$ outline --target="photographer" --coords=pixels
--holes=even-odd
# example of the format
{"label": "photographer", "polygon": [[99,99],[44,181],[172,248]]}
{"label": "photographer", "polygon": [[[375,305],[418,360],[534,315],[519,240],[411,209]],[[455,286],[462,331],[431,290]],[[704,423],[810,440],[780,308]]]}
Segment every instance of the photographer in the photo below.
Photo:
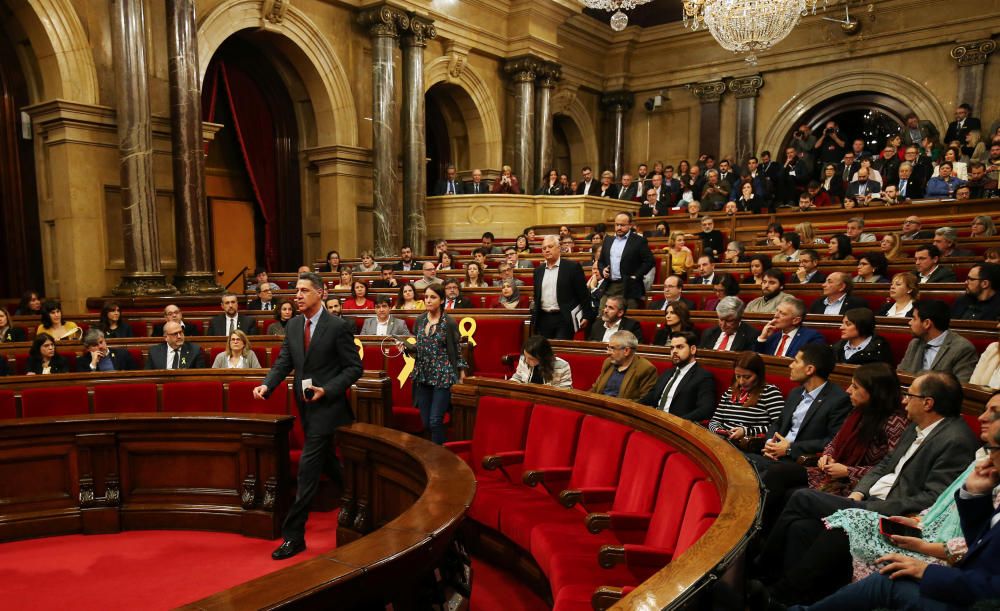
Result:
{"label": "photographer", "polygon": [[512,167],[505,164],[502,168],[502,175],[496,178],[492,187],[492,193],[499,193],[520,194],[521,191],[518,180],[512,173]]}
{"label": "photographer", "polygon": [[833,121],[828,121],[822,134],[817,140],[815,144],[815,148],[819,153],[818,161],[821,168],[827,164],[837,164],[843,159],[845,143],[840,134],[838,125]]}
{"label": "photographer", "polygon": [[802,124],[793,134],[793,138],[790,146],[795,148],[798,157],[802,160],[811,176],[814,166],[814,149],[817,143],[817,139],[808,124]]}
{"label": "photographer", "polygon": [[77,368],[79,372],[89,372],[122,371],[136,369],[135,364],[127,350],[116,348],[109,348],[103,332],[95,328],[91,328],[84,336],[82,343],[85,351],[84,356],[77,359]]}

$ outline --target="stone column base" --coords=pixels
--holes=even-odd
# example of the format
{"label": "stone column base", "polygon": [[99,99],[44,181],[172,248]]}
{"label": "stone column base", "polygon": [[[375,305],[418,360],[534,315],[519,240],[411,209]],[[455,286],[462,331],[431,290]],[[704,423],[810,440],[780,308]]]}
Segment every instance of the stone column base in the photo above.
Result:
{"label": "stone column base", "polygon": [[166,282],[165,275],[154,273],[137,273],[122,276],[119,285],[112,289],[111,294],[117,296],[160,295],[173,295],[178,293],[177,288]]}
{"label": "stone column base", "polygon": [[175,274],[174,279],[174,285],[178,293],[187,295],[220,294],[225,289],[216,283],[214,275],[210,272],[193,272],[179,273]]}

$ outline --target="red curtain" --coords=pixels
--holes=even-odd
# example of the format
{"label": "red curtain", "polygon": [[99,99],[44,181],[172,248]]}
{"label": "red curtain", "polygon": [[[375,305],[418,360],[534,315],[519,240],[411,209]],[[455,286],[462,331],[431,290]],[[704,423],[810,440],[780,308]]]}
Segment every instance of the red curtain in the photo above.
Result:
{"label": "red curtain", "polygon": [[213,62],[209,69],[207,81],[207,96],[203,96],[203,119],[211,122],[215,120],[219,95],[230,110],[234,132],[256,201],[264,222],[264,249],[267,269],[279,269],[280,262],[276,246],[279,242],[278,208],[276,174],[275,129],[272,111],[265,97],[250,75],[240,69],[230,69],[224,60],[218,59]]}

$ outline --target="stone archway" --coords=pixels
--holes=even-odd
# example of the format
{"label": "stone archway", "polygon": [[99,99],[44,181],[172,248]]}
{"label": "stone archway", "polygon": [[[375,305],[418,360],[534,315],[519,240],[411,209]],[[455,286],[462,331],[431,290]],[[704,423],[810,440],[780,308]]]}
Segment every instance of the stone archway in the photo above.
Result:
{"label": "stone archway", "polygon": [[860,70],[839,74],[804,87],[801,95],[789,99],[775,114],[775,118],[767,129],[759,147],[760,150],[778,150],[787,137],[805,116],[827,100],[847,93],[868,92],[880,93],[901,101],[923,120],[929,120],[936,125],[945,125],[948,120],[943,106],[924,86],[899,74],[865,70]]}
{"label": "stone archway", "polygon": [[467,139],[469,163],[474,166],[497,170],[502,164],[502,132],[497,107],[488,87],[479,75],[469,66],[460,64],[456,67],[451,56],[442,56],[426,64],[424,70],[424,94],[440,84],[447,84],[452,95],[451,103],[456,115],[463,119],[465,135]]}
{"label": "stone archway", "polygon": [[576,168],[566,168],[571,180],[576,173],[584,166],[589,166],[595,169],[595,174],[599,174],[599,150],[596,135],[593,128],[593,123],[586,109],[573,92],[566,91],[559,91],[552,98],[553,117],[563,117],[568,120],[559,122],[565,136],[571,152],[571,159]]}

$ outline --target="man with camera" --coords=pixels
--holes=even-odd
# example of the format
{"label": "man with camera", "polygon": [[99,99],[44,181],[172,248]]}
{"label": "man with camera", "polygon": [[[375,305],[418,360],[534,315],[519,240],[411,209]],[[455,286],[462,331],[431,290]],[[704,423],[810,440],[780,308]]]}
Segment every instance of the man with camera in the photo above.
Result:
{"label": "man with camera", "polygon": [[814,150],[817,143],[817,139],[808,124],[802,124],[793,134],[793,139],[790,146],[794,147],[798,156],[803,162],[810,173],[812,172],[814,165]]}
{"label": "man with camera", "polygon": [[817,140],[815,144],[815,148],[818,152],[820,169],[829,163],[837,164],[842,160],[844,153],[845,141],[841,138],[837,123],[833,121],[828,121],[823,132]]}

